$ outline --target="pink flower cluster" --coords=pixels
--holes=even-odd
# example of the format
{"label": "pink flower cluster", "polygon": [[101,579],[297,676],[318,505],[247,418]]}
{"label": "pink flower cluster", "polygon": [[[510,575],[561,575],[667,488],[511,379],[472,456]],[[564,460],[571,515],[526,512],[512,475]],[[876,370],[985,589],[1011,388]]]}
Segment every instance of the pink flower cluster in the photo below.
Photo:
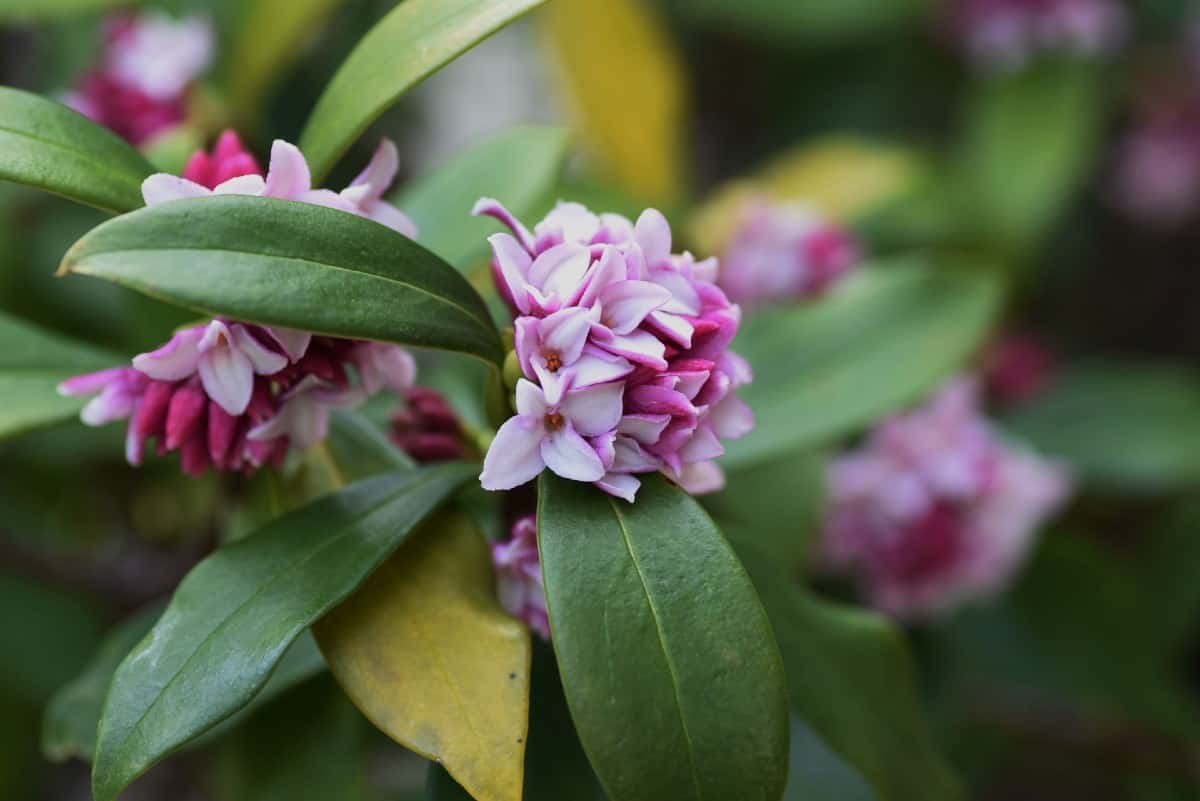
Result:
{"label": "pink flower cluster", "polygon": [[1006,586],[1030,548],[1039,525],[1066,500],[1070,484],[1063,470],[1006,444],[979,414],[976,383],[960,379],[944,389],[925,407],[884,422],[858,451],[842,456],[831,465],[829,476],[830,508],[822,545],[830,566],[856,574],[875,606],[894,616],[912,619],[946,612],[964,602],[991,594]]}
{"label": "pink flower cluster", "polygon": [[744,207],[734,235],[722,256],[719,283],[730,299],[746,307],[765,303],[795,301],[819,295],[854,268],[862,258],[861,245],[849,230],[825,219],[806,207],[794,204],[773,204],[764,200],[755,200]]}
{"label": "pink flower cluster", "polygon": [[1140,112],[1140,117],[1118,148],[1113,183],[1113,197],[1116,205],[1130,217],[1152,225],[1173,226],[1188,220],[1200,209],[1200,93],[1191,92],[1181,97],[1172,93]]}
{"label": "pink flower cluster", "polygon": [[418,463],[431,463],[461,459],[467,457],[466,436],[458,416],[442,394],[426,387],[413,387],[404,391],[405,406],[391,416],[391,440]]}
{"label": "pink flower cluster", "polygon": [[1128,23],[1126,11],[1118,0],[956,0],[948,5],[948,22],[951,32],[972,62],[985,69],[1002,71],[1020,68],[1039,55],[1045,53],[1093,56],[1105,54],[1117,48],[1125,38]]}
{"label": "pink flower cluster", "polygon": [[617,214],[596,215],[576,203],[561,203],[530,232],[495,200],[483,199],[475,212],[496,217],[512,231],[491,236],[495,284],[516,316],[514,330],[516,355],[523,375],[514,387],[517,413],[500,428],[486,456],[480,482],[488,490],[506,490],[528,482],[547,468],[566,479],[589,482],[632,503],[640,483],[635,475],[659,471],[695,494],[720,489],[725,478],[714,460],[724,452],[722,440],[743,435],[754,426],[751,411],[733,392],[752,378],[748,364],[727,349],[740,324],[740,311],[715,284],[717,260],[697,262],[689,253],[673,254],[671,229],[661,213],[647,209],[634,224]]}
{"label": "pink flower cluster", "polygon": [[116,16],[107,23],[102,62],[84,77],[78,90],[63,98],[68,105],[136,145],[184,121],[187,93],[193,83],[211,64],[214,47],[212,25],[204,19],[192,18],[176,21],[161,13]]}
{"label": "pink flower cluster", "polygon": [[535,516],[530,515],[521,518],[513,526],[510,539],[505,542],[495,542],[491,545],[493,562],[497,577],[497,589],[501,606],[515,617],[521,620],[545,640],[550,640],[550,630],[537,542],[537,529]]}
{"label": "pink flower cluster", "polygon": [[[159,455],[179,450],[184,471],[194,474],[208,469],[252,471],[268,463],[278,465],[291,447],[305,449],[326,437],[331,409],[353,406],[386,387],[401,393],[413,384],[416,363],[404,349],[387,344],[317,336],[298,330],[252,325],[220,318],[178,331],[161,349],[134,357],[132,367],[119,367],[69,379],[58,388],[61,394],[73,396],[99,394],[84,407],[81,417],[90,426],[128,418],[126,457],[133,466],[141,463],[147,440],[155,439]],[[255,161],[232,131],[223,135],[212,154],[198,153],[190,160],[183,178],[160,174],[147,178],[143,188],[147,204],[215,193],[261,194],[320,203],[391,223],[413,234],[416,230],[403,214],[379,199],[395,173],[395,148],[386,140],[367,169],[343,194],[311,189],[307,163],[293,146],[276,141],[268,174],[264,180]]]}

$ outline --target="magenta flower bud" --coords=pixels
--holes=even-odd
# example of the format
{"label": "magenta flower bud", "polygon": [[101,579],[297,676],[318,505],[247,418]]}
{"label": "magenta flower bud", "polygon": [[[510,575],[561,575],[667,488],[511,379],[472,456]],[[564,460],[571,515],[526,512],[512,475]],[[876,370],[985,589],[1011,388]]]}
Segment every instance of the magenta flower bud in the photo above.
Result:
{"label": "magenta flower bud", "polygon": [[165,424],[165,445],[168,450],[178,449],[206,427],[206,414],[209,400],[198,380],[194,378],[176,389],[171,398]]}
{"label": "magenta flower bud", "polygon": [[962,380],[948,386],[925,407],[887,421],[873,432],[862,447],[833,461],[829,473],[829,509],[822,546],[827,563],[856,577],[874,605],[899,618],[915,619],[947,613],[963,603],[999,592],[1009,583],[1031,547],[1039,525],[1065,501],[1071,484],[1063,470],[1004,442],[978,412],[976,384]]}
{"label": "magenta flower bud", "polygon": [[1016,405],[1042,392],[1052,380],[1056,369],[1055,357],[1041,342],[1030,336],[1018,334],[1010,334],[1001,338],[992,348],[985,361],[984,368],[984,384],[988,398],[1002,405]]}
{"label": "magenta flower bud", "polygon": [[465,435],[457,415],[443,397],[435,391],[427,388],[414,387],[405,392],[405,407],[393,414],[390,436],[393,441],[418,463],[433,463],[464,458],[468,452],[464,442]]}
{"label": "magenta flower bud", "polygon": [[212,190],[231,179],[247,175],[262,176],[262,170],[254,156],[246,150],[238,134],[230,129],[222,133],[215,146],[211,155],[202,150],[197,151],[189,160],[181,177]]}
{"label": "magenta flower bud", "polygon": [[537,544],[537,529],[535,517],[531,515],[519,519],[513,526],[510,539],[506,542],[496,542],[492,544],[492,558],[497,577],[497,590],[501,606],[515,617],[521,620],[546,641],[551,637]]}

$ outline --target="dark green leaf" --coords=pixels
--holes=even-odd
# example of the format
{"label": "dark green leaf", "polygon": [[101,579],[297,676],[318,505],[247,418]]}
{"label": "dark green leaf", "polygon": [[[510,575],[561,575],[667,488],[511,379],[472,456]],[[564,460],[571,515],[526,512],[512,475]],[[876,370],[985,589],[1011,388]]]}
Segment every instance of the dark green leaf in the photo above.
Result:
{"label": "dark green leaf", "polygon": [[475,146],[406,189],[392,200],[418,224],[421,243],[464,272],[485,261],[489,252],[486,237],[497,229],[495,222],[470,216],[473,205],[482,197],[493,197],[501,201],[519,219],[527,219],[547,205],[567,152],[568,132],[562,128],[529,126],[510,129]]}
{"label": "dark green leaf", "polygon": [[787,700],[780,656],[765,615],[746,574],[718,530],[694,500],[659,477],[646,479],[633,506],[612,498],[589,486],[546,475],[539,484],[539,543],[555,649],[569,706],[585,751],[612,801],[780,799],[785,786],[788,741]]}
{"label": "dark green leaf", "polygon": [[58,384],[71,376],[121,364],[124,360],[119,357],[38,329],[28,324],[0,314],[0,400],[0,437],[8,436],[67,419],[77,414],[87,399],[62,397],[57,392]]}
{"label": "dark green leaf", "polygon": [[329,436],[326,443],[343,485],[386,472],[415,467],[412,459],[389,440],[385,433],[376,425],[358,413],[339,409],[332,414]]}
{"label": "dark green leaf", "polygon": [[279,519],[263,530],[218,551],[198,565],[184,580],[154,630],[122,663],[115,674],[100,725],[92,785],[97,801],[112,801],[126,785],[166,755],[243,707],[262,687],[290,643],[317,619],[347,597],[446,497],[478,470],[472,465],[450,464],[428,469],[391,474],[361,482]]}
{"label": "dark green leaf", "polygon": [[878,801],[878,797],[861,775],[848,765],[830,749],[805,721],[793,715],[792,720],[788,787],[783,801]]}
{"label": "dark green leaf", "polygon": [[0,179],[23,184],[109,211],[124,212],[143,206],[141,183],[154,169],[137,151],[114,134],[58,102],[33,94],[7,87],[0,87]]}
{"label": "dark green leaf", "polygon": [[931,266],[912,261],[867,269],[823,300],[810,306],[770,309],[748,317],[733,347],[753,364],[756,380],[739,393],[755,412],[757,428],[745,438],[730,443],[725,464],[743,466],[848,433],[916,400],[957,368],[978,348],[997,312],[1001,293],[998,281],[987,275],[935,271]]}
{"label": "dark green leaf", "polygon": [[480,41],[545,0],[494,0],[484,3],[473,0],[405,0],[366,34],[335,75],[317,103],[301,137],[300,148],[306,155],[316,180],[323,178],[341,155],[377,117],[410,88]]}
{"label": "dark green leaf", "polygon": [[66,256],[61,270],[96,276],[204,313],[226,315],[244,321],[287,326],[335,336],[380,340],[464,352],[499,363],[503,356],[498,336],[482,300],[456,270],[411,240],[370,220],[318,206],[266,198],[224,196],[171,202],[134,212],[99,226],[78,242]]}
{"label": "dark green leaf", "polygon": [[1200,376],[1194,371],[1175,367],[1113,362],[1077,366],[1059,377],[1046,393],[1032,400],[1009,421],[1008,429],[1047,455],[1064,460],[1084,481],[1097,487],[1141,491],[1163,491],[1200,485]]}
{"label": "dark green leaf", "polygon": [[751,544],[734,539],[738,553],[753,579],[771,620],[784,659],[792,704],[801,719],[837,754],[868,781],[881,801],[943,801],[962,797],[957,783],[934,744],[917,695],[915,669],[901,633],[881,618],[867,612],[823,602],[803,591],[775,559],[764,555]]}
{"label": "dark green leaf", "polygon": [[680,13],[701,22],[726,29],[736,29],[766,38],[781,39],[794,44],[799,38],[809,42],[838,41],[874,34],[918,20],[930,5],[930,0],[838,0],[832,3],[825,0],[743,0],[735,4],[723,0],[676,0]]}

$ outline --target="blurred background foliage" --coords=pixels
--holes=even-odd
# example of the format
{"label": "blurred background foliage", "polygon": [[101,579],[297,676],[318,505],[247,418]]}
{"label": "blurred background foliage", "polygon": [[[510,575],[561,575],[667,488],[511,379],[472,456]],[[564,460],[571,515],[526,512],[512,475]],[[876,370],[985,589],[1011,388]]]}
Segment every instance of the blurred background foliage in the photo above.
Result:
{"label": "blurred background foliage", "polygon": [[[718,254],[730,236],[735,207],[749,193],[805,202],[855,229],[875,265],[820,302],[751,315],[737,345],[759,372],[747,394],[761,427],[729,453],[730,488],[708,503],[750,569],[781,639],[795,708],[790,798],[896,801],[924,798],[1186,801],[1200,796],[1200,325],[1197,221],[1155,226],[1122,213],[1112,186],[1119,144],[1134,124],[1147,76],[1173,69],[1198,11],[1186,0],[1130,2],[1132,37],[1109,59],[1044,58],[1008,74],[973,71],[946,39],[935,0],[556,0],[437,74],[380,119],[329,181],[339,186],[381,133],[397,139],[403,158],[398,203],[419,221],[429,247],[486,283],[481,226],[419,179],[441,165],[491,172],[534,218],[558,196],[629,214],[650,203],[665,209],[698,255]],[[187,569],[248,516],[270,487],[217,475],[192,481],[161,460],[133,472],[122,463],[119,433],[64,423],[0,442],[0,798],[86,799],[86,767],[65,757],[86,755],[88,726],[49,714],[44,749],[34,734],[59,688],[98,707],[103,678]],[[882,417],[922,399],[949,374],[979,365],[1003,331],[1030,333],[1055,355],[1055,374],[1042,393],[997,413],[1008,432],[1072,466],[1080,490],[1005,597],[910,631],[911,649],[890,623],[799,591],[820,519],[826,455]],[[298,689],[261,706],[243,724],[161,766],[127,792],[127,799],[453,799],[456,788],[386,743],[324,678],[301,671]],[[295,141],[322,88],[364,32],[396,4],[385,0],[175,0],[141,5],[209,14],[218,28],[218,66],[191,98],[187,124],[147,149],[154,164],[172,170],[224,126],[234,125],[261,155],[274,137]],[[149,349],[189,315],[104,283],[53,278],[65,249],[105,215],[11,185],[0,185],[0,309],[25,322],[118,355]],[[54,96],[71,87],[97,56],[101,13],[122,4],[100,0],[0,0],[0,82]],[[548,653],[538,653],[530,760],[561,767],[580,764]],[[474,425],[486,423],[472,369],[445,358],[425,372]],[[528,798],[592,798],[566,767],[541,776]],[[540,191],[569,147],[558,132],[502,133],[514,124],[566,122],[574,133],[567,168],[553,194]],[[856,698],[836,719],[822,719],[820,696]],[[820,579],[823,593],[846,600],[846,588]],[[4,369],[29,368],[9,353]]]}

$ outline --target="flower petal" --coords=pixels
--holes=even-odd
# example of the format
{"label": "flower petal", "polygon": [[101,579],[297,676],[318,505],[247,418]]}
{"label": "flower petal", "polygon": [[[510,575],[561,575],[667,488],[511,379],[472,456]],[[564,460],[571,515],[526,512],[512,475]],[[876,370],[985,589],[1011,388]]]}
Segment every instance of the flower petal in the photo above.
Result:
{"label": "flower petal", "polygon": [[218,185],[212,193],[216,195],[232,195],[263,196],[266,188],[265,180],[261,176],[252,174],[232,178]]}
{"label": "flower petal", "polygon": [[480,482],[484,489],[495,491],[512,489],[533,479],[546,467],[541,452],[544,431],[541,420],[522,416],[513,416],[500,427],[485,457],[483,469],[480,475]]}
{"label": "flower petal", "polygon": [[591,263],[591,255],[588,248],[569,242],[551,248],[537,257],[529,269],[529,282],[548,295],[553,295],[565,303],[575,301],[583,288],[583,279]]}
{"label": "flower petal", "polygon": [[670,226],[664,215],[656,209],[646,209],[640,216],[635,225],[635,240],[640,246],[644,253],[648,264],[653,266],[668,259],[671,253],[672,237]]}
{"label": "flower petal", "polygon": [[288,358],[284,355],[267,348],[242,325],[234,324],[231,329],[233,345],[247,357],[252,365],[255,373],[262,375],[272,375],[284,369],[288,363]]}
{"label": "flower petal", "polygon": [[548,433],[540,444],[540,454],[547,467],[561,477],[573,480],[592,482],[601,479],[605,473],[603,462],[595,450],[569,422],[556,431]]}
{"label": "flower petal", "polygon": [[628,334],[640,325],[650,313],[662,307],[672,298],[666,289],[651,282],[639,281],[622,281],[611,285],[600,292],[598,300],[601,308],[601,323],[617,334]]}
{"label": "flower petal", "polygon": [[618,380],[633,372],[635,366],[625,359],[590,345],[585,348],[583,355],[569,367],[575,377],[571,385],[575,388],[583,388]]}
{"label": "flower petal", "polygon": [[265,181],[264,196],[283,199],[296,199],[302,194],[312,189],[311,173],[305,157],[296,146],[282,140],[275,140],[272,146],[268,174]]}
{"label": "flower petal", "polygon": [[570,365],[580,358],[593,322],[593,315],[589,310],[577,307],[570,307],[554,313],[542,320],[539,327],[542,350],[556,352],[564,365]]}
{"label": "flower petal", "polygon": [[507,296],[512,299],[513,304],[521,314],[527,314],[530,310],[527,290],[528,284],[527,278],[533,261],[528,252],[509,234],[495,234],[487,238],[494,252],[494,264],[498,271],[502,292],[507,292]]}
{"label": "flower petal", "polygon": [[306,353],[312,339],[312,333],[305,331],[282,327],[275,326],[266,328],[267,332],[284,351],[292,363],[299,361]]}
{"label": "flower petal", "polygon": [[630,503],[634,503],[641,481],[632,475],[610,472],[594,483],[594,485],[609,494],[622,499]]}
{"label": "flower petal", "polygon": [[196,372],[200,358],[199,345],[206,328],[197,326],[179,331],[162,347],[154,351],[135,356],[132,361],[134,368],[153,379],[161,381],[177,381],[188,377]]}
{"label": "flower petal", "polygon": [[525,379],[519,379],[515,389],[516,407],[519,415],[540,419],[545,416],[549,406],[545,398],[543,390],[531,382]]}
{"label": "flower petal", "polygon": [[531,232],[501,203],[497,200],[485,197],[476,202],[472,210],[472,216],[490,216],[497,220],[510,229],[523,248],[531,255],[534,250],[534,238]]}
{"label": "flower petal", "polygon": [[250,359],[238,349],[225,346],[220,346],[207,350],[201,357],[198,364],[198,371],[205,390],[209,396],[231,415],[241,415],[249,404],[253,389],[254,377],[254,369]]}
{"label": "flower petal", "polygon": [[210,196],[212,192],[203,186],[184,178],[164,173],[148,176],[142,183],[142,192],[146,205],[150,206],[175,200]]}
{"label": "flower petal", "polygon": [[370,200],[379,200],[390,186],[394,180],[399,168],[399,156],[395,143],[387,138],[382,138],[366,168],[355,178],[350,186],[362,186],[368,188],[363,199]]}
{"label": "flower petal", "polygon": [[580,389],[567,393],[559,406],[560,413],[584,436],[598,436],[616,428],[621,418],[623,409],[622,402],[624,387],[623,383],[617,382]]}

